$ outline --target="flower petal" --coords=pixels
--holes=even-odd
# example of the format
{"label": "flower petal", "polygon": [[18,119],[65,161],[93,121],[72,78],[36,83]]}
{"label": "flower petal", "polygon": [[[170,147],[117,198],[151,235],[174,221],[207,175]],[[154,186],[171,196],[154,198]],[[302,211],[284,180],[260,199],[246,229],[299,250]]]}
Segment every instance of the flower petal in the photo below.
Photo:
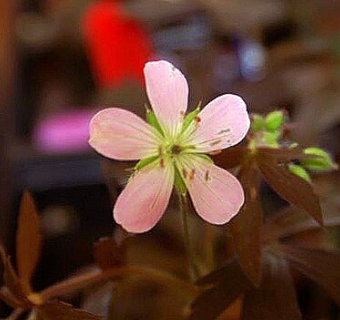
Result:
{"label": "flower petal", "polygon": [[221,225],[226,223],[236,215],[239,211],[244,202],[244,194],[243,189],[239,181],[232,174],[218,167],[197,155],[183,155],[180,160],[180,171],[189,191],[193,204],[199,216],[208,222],[214,224]]}
{"label": "flower petal", "polygon": [[90,126],[90,138],[89,143],[99,153],[107,157],[119,160],[138,160],[145,157],[157,155],[161,137],[157,131],[136,115],[126,110],[118,108],[109,108],[101,111],[96,114],[91,121]]}
{"label": "flower petal", "polygon": [[174,178],[174,166],[170,163],[162,167],[158,164],[151,164],[141,170],[134,176],[130,180],[125,188],[117,199],[114,209],[114,220],[129,232],[136,233],[140,233],[148,231],[155,226],[164,213],[169,202],[173,186]]}
{"label": "flower petal", "polygon": [[190,144],[195,146],[195,151],[201,153],[211,152],[224,149],[237,144],[244,138],[248,131],[250,126],[250,121],[245,102],[238,96],[230,94],[226,94],[219,97],[210,102],[199,114],[197,119],[190,126],[184,134],[185,140],[184,144]]}
{"label": "flower petal", "polygon": [[180,131],[184,115],[187,109],[188,101],[188,84],[183,74],[170,63],[166,61],[158,61],[154,62],[150,62],[145,65],[144,71],[146,83],[146,89],[152,107],[160,124],[167,135],[173,136]]}

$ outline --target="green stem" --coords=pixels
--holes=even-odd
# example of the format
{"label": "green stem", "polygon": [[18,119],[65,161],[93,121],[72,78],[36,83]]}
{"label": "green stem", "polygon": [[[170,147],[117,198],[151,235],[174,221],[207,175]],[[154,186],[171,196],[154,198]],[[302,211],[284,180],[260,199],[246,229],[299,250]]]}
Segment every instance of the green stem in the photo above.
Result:
{"label": "green stem", "polygon": [[188,199],[186,194],[180,194],[179,192],[179,199],[180,209],[182,221],[182,226],[184,242],[185,247],[188,261],[189,263],[189,273],[192,281],[195,281],[199,276],[199,269],[197,265],[194,252],[189,229],[189,216]]}

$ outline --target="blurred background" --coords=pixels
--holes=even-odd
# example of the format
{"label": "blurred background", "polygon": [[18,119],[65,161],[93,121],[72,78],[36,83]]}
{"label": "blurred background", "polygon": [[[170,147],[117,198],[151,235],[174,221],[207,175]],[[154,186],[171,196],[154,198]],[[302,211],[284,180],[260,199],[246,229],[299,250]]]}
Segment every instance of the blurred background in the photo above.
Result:
{"label": "blurred background", "polygon": [[[14,247],[14,233],[19,200],[23,190],[29,189],[34,194],[41,216],[45,241],[43,256],[36,283],[38,289],[69,274],[85,263],[91,262],[91,243],[100,236],[110,234],[114,226],[111,213],[113,201],[126,181],[128,165],[112,161],[106,162],[87,145],[89,120],[99,109],[109,106],[122,106],[142,115],[147,98],[144,92],[142,68],[147,60],[167,59],[183,71],[190,84],[190,105],[192,109],[201,101],[206,102],[220,94],[229,92],[241,95],[246,101],[251,112],[265,113],[277,109],[286,109],[293,121],[295,139],[305,146],[323,146],[340,162],[340,2],[335,0],[85,0],[0,0],[0,7],[0,206],[0,232],[11,251]],[[339,179],[334,172],[332,178],[340,187]],[[339,193],[335,193],[336,203],[340,207]],[[174,264],[169,257],[163,263]]]}

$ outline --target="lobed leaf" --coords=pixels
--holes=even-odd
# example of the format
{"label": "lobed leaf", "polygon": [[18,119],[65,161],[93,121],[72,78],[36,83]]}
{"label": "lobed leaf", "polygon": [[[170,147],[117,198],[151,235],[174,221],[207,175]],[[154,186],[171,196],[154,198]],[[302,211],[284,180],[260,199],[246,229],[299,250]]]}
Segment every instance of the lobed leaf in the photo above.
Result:
{"label": "lobed leaf", "polygon": [[259,194],[260,178],[258,169],[251,163],[242,168],[239,179],[243,186],[245,194],[245,203],[239,213],[234,217],[229,225],[236,251],[238,255],[241,266],[243,270],[256,287],[258,286],[261,280],[261,235],[263,219],[263,213]]}
{"label": "lobed leaf", "polygon": [[198,280],[197,283],[202,286],[208,286],[193,302],[191,305],[191,312],[188,320],[214,320],[235,300],[248,289],[253,286],[246,275],[243,272],[238,261],[233,259],[220,269],[216,270],[204,277]]}
{"label": "lobed leaf", "polygon": [[340,307],[340,254],[316,249],[310,249],[286,245],[280,245],[278,248],[278,253],[287,259],[292,267],[321,286]]}
{"label": "lobed leaf", "polygon": [[41,249],[41,241],[42,239],[40,231],[40,223],[38,214],[32,197],[29,192],[25,192],[22,199],[20,209],[18,220],[18,226],[16,236],[16,250],[18,274],[24,289],[27,293],[31,291],[31,279],[38,262]]}
{"label": "lobed leaf", "polygon": [[47,303],[37,308],[37,313],[39,317],[43,320],[99,320],[103,318],[103,317],[96,315],[90,313],[83,310],[74,308],[70,305],[62,302],[50,302],[52,303]]}
{"label": "lobed leaf", "polygon": [[223,168],[228,169],[233,168],[240,165],[243,161],[248,153],[249,153],[249,149],[247,147],[243,146],[235,146],[237,147],[233,147],[226,149],[224,149],[220,154],[216,155],[213,156],[213,159],[216,164],[217,165]]}
{"label": "lobed leaf", "polygon": [[258,164],[262,175],[264,179],[273,189],[276,192],[286,201],[309,213],[320,225],[323,225],[323,219],[319,199],[312,187],[309,183],[289,171],[286,166],[279,164],[270,157],[262,153],[258,158]]}
{"label": "lobed leaf", "polygon": [[301,314],[297,302],[297,298],[292,277],[289,269],[289,265],[287,261],[281,257],[266,255],[263,262],[263,279],[260,287],[246,292],[244,299],[242,315],[241,320],[252,320],[256,319],[267,320],[301,320]]}
{"label": "lobed leaf", "polygon": [[[9,256],[8,256],[2,243],[0,241],[0,257],[3,264],[3,278],[6,289],[1,291],[7,293],[1,294],[5,296],[5,297],[10,296],[9,299],[16,303],[21,305],[19,306],[27,305],[28,303],[23,287],[19,278],[12,264]],[[13,298],[12,300],[10,295],[12,294]],[[6,292],[7,288],[8,292]]]}

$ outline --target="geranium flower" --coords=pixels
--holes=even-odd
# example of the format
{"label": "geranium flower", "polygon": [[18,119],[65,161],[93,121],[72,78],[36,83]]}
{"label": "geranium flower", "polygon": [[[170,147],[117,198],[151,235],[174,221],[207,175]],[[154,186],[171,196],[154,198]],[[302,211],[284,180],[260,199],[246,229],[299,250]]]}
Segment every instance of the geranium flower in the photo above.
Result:
{"label": "geranium flower", "polygon": [[214,165],[206,153],[212,153],[236,145],[244,138],[250,126],[250,122],[245,103],[240,97],[229,94],[223,95],[210,102],[202,111],[196,110],[186,115],[188,100],[188,84],[182,73],[167,61],[148,62],[144,69],[147,92],[153,111],[148,111],[149,119],[148,123],[129,111],[118,108],[105,109],[96,114],[90,123],[90,145],[98,152],[106,157],[118,160],[140,160],[133,175],[116,201],[113,212],[115,221],[128,231],[135,233],[146,232],[155,226],[167,208],[174,184],[185,186],[189,193],[196,211],[207,222],[218,225],[224,224],[237,214],[244,201],[244,194],[241,184],[232,174]]}

